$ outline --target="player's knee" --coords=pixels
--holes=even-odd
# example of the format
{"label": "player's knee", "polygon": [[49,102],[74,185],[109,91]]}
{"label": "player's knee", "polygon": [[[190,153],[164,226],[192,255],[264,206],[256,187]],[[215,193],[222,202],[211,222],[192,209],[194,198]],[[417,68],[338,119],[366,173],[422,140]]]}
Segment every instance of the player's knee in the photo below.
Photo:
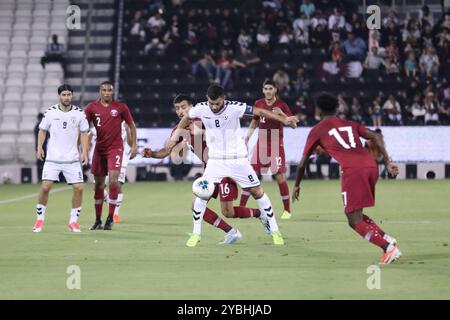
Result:
{"label": "player's knee", "polygon": [[264,194],[264,192],[262,188],[260,187],[255,187],[257,188],[252,188],[249,190],[248,191],[250,192],[254,199],[258,199],[262,197]]}
{"label": "player's knee", "polygon": [[74,192],[78,193],[82,193],[84,188],[83,184],[77,184],[73,185],[73,188]]}
{"label": "player's knee", "polygon": [[233,218],[234,216],[234,208],[224,208],[222,209],[222,213],[225,217],[229,218]]}
{"label": "player's knee", "polygon": [[51,185],[47,185],[45,184],[41,186],[41,189],[43,193],[49,193],[52,187]]}

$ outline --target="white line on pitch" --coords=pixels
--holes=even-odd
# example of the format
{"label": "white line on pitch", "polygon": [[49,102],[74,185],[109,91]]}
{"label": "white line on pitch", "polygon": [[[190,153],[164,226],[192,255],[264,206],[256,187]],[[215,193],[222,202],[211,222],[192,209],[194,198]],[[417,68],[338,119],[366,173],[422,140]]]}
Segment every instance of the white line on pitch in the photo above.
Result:
{"label": "white line on pitch", "polygon": [[[33,193],[35,194],[31,194],[15,198],[11,199],[5,200],[0,201],[0,205],[5,204],[7,204],[17,202],[19,201],[28,199],[38,197],[39,193]],[[64,191],[71,189],[73,188],[71,187],[62,187],[62,188],[51,190],[50,193],[54,193]]]}

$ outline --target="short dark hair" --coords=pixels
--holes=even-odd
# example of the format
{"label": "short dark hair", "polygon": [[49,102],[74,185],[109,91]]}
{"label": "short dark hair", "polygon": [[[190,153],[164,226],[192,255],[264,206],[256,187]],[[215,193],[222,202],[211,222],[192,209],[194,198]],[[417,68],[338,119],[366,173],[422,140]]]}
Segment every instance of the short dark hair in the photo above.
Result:
{"label": "short dark hair", "polygon": [[73,93],[73,89],[70,85],[66,84],[62,84],[62,85],[58,87],[57,92],[58,90],[58,95],[62,93],[64,91],[69,91]]}
{"label": "short dark hair", "polygon": [[219,85],[215,84],[211,84],[213,85],[210,85],[207,91],[207,98],[208,96],[211,100],[215,100],[219,98],[220,97],[224,96],[224,88]]}
{"label": "short dark hair", "polygon": [[317,98],[316,103],[319,108],[324,114],[329,115],[334,115],[336,112],[338,106],[338,102],[337,98],[327,93],[323,93]]}
{"label": "short dark hair", "polygon": [[190,104],[192,105],[193,103],[193,101],[189,95],[185,94],[177,94],[173,100],[173,104],[181,103],[182,101],[186,101]]}
{"label": "short dark hair", "polygon": [[270,85],[277,89],[278,89],[275,82],[271,79],[266,79],[263,83],[263,87],[267,85]]}
{"label": "short dark hair", "polygon": [[107,81],[103,81],[99,86],[99,90],[101,87],[101,86],[105,85],[109,85],[114,86],[112,82],[108,80],[105,80]]}

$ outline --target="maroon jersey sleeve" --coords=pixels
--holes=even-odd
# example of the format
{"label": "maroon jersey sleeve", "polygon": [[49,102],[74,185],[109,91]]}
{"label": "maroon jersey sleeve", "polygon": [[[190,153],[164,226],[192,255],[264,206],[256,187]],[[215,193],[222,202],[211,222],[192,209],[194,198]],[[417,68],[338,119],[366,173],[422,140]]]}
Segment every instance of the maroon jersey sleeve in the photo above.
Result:
{"label": "maroon jersey sleeve", "polygon": [[317,146],[319,145],[319,138],[316,134],[315,130],[313,128],[308,135],[306,143],[304,148],[303,155],[304,156],[308,156],[312,154]]}
{"label": "maroon jersey sleeve", "polygon": [[134,122],[133,118],[129,110],[129,107],[125,104],[123,104],[124,111],[122,115],[122,119],[129,125],[133,124]]}
{"label": "maroon jersey sleeve", "polygon": [[[259,120],[260,118],[260,117],[254,114],[253,113],[252,120]],[[257,100],[254,105],[254,108],[261,108],[261,107],[258,102]]]}
{"label": "maroon jersey sleeve", "polygon": [[88,104],[85,109],[85,113],[87,121],[88,121],[88,125],[89,124],[94,121],[93,120],[91,109],[91,104]]}
{"label": "maroon jersey sleeve", "polygon": [[286,116],[290,117],[288,116],[292,116],[292,113],[290,109],[287,104],[283,102],[280,106],[280,108],[286,115]]}

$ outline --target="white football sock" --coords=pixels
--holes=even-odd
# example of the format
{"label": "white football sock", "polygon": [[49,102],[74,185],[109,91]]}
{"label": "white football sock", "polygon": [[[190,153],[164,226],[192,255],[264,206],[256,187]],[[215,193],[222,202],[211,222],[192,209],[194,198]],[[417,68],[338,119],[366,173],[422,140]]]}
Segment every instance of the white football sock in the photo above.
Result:
{"label": "white football sock", "polygon": [[73,223],[73,222],[77,223],[79,216],[81,212],[81,207],[77,208],[72,208],[71,211],[70,218],[70,222],[68,223]]}
{"label": "white football sock", "polygon": [[119,212],[122,200],[123,200],[123,193],[119,193],[116,201],[116,206],[114,211],[114,215],[119,215]]}
{"label": "white football sock", "polygon": [[201,233],[201,225],[204,213],[206,209],[208,200],[203,200],[197,197],[194,202],[193,211],[193,225],[194,223],[193,229],[193,233],[196,234],[200,235]]}
{"label": "white football sock", "polygon": [[266,217],[270,225],[271,232],[278,232],[279,230],[271,202],[268,196],[264,193],[264,194],[261,198],[257,199],[255,199],[257,202],[260,209],[261,215],[264,217]]}
{"label": "white football sock", "polygon": [[46,206],[45,206],[41,204],[37,204],[36,209],[36,213],[38,221],[39,220],[45,220],[45,218]]}

